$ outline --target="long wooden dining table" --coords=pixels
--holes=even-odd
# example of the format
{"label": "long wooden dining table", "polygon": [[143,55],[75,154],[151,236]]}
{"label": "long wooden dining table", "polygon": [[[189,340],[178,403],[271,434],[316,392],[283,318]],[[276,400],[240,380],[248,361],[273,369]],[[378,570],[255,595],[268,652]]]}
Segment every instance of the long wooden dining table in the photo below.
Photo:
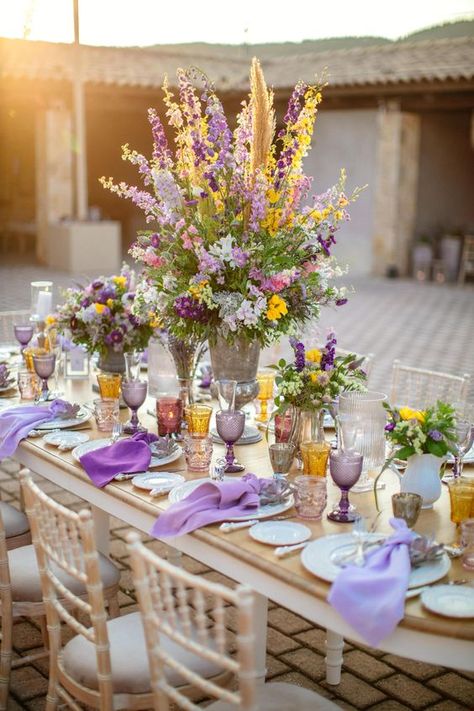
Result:
{"label": "long wooden dining table", "polygon": [[[327,682],[336,685],[340,680],[343,638],[361,644],[365,642],[326,601],[330,585],[305,570],[300,559],[300,553],[281,559],[275,557],[273,548],[252,540],[247,528],[224,534],[216,524],[166,541],[173,549],[188,555],[239,583],[248,585],[255,590],[257,607],[256,654],[259,676],[264,679],[267,629],[267,605],[269,599],[327,630],[326,649]],[[45,443],[42,438],[22,440],[14,456],[21,465],[88,502],[92,508],[96,527],[97,545],[102,552],[107,553],[109,544],[109,517],[113,516],[144,533],[149,533],[155,520],[169,505],[167,496],[152,498],[148,492],[135,488],[130,481],[112,482],[100,490],[91,481],[81,465],[75,462],[70,452],[63,452]],[[418,597],[406,601],[405,616],[393,633],[379,644],[381,650],[417,660],[474,672],[474,620],[439,616],[426,610]],[[435,534],[438,541],[450,543],[457,539],[458,533],[450,518],[450,508],[447,487],[443,487],[442,495],[431,510],[422,510],[416,528],[420,533]],[[272,475],[265,436],[260,443],[236,447],[236,454],[247,470],[262,478]],[[382,512],[376,523],[377,532],[390,532],[389,519],[392,514],[390,496],[399,489],[398,479],[391,471],[384,474],[385,488],[379,492]],[[321,521],[305,521],[311,530],[313,539],[330,534],[346,532],[351,529],[346,525],[329,521],[324,513]],[[86,381],[69,381],[66,386],[66,397],[71,401],[80,403],[92,400],[91,384]],[[351,495],[351,500],[362,515],[374,521],[376,514],[373,492]],[[463,569],[459,559],[454,559],[444,582],[465,579],[473,583],[474,575]],[[157,469],[179,472],[187,479],[199,479],[204,475],[187,472],[184,455],[177,462]],[[328,479],[328,509],[339,500],[340,492]],[[156,421],[142,407],[140,418],[150,431],[156,432]],[[94,420],[90,420],[90,429],[85,430],[92,440],[105,435],[97,430]],[[224,449],[222,445],[214,445],[214,456],[222,456]],[[122,418],[128,417],[128,411],[122,411]]]}

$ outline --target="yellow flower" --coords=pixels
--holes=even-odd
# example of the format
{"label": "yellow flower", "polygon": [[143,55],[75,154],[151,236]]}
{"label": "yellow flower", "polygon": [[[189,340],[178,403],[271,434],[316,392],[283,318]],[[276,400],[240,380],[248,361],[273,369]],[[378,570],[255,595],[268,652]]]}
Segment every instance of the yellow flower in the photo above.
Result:
{"label": "yellow flower", "polygon": [[305,355],[306,359],[307,360],[314,363],[320,363],[321,359],[321,351],[318,349],[312,349],[307,351]]}
{"label": "yellow flower", "polygon": [[123,288],[126,286],[126,282],[127,280],[125,276],[113,276],[112,279],[115,284]]}
{"label": "yellow flower", "polygon": [[426,414],[424,411],[420,411],[414,410],[408,407],[403,407],[399,409],[399,413],[402,420],[408,420],[415,419],[422,424],[425,422]]}
{"label": "yellow flower", "polygon": [[188,291],[194,299],[200,300],[201,296],[201,293],[209,282],[208,280],[204,280],[195,285],[191,285],[188,290]]}
{"label": "yellow flower", "polygon": [[159,328],[161,325],[161,319],[152,311],[148,311],[148,315],[150,319],[149,324],[151,328],[156,329],[154,328]]}
{"label": "yellow flower", "polygon": [[311,372],[310,375],[310,379],[313,384],[317,383],[318,373],[319,372]]}
{"label": "yellow flower", "polygon": [[96,313],[101,314],[103,313],[106,307],[105,305],[100,303],[96,303],[95,306]]}
{"label": "yellow flower", "polygon": [[51,326],[55,324],[56,324],[57,320],[55,316],[50,314],[51,315],[47,315],[45,319],[45,323],[47,326]]}
{"label": "yellow flower", "polygon": [[108,298],[106,303],[109,308],[113,308],[112,307],[114,303],[114,300],[112,298]]}
{"label": "yellow flower", "polygon": [[267,194],[268,199],[271,204],[277,203],[280,198],[280,193],[276,192],[272,187],[267,193]]}
{"label": "yellow flower", "polygon": [[278,320],[282,316],[288,313],[286,302],[280,297],[276,293],[268,300],[268,307],[266,315],[269,320]]}

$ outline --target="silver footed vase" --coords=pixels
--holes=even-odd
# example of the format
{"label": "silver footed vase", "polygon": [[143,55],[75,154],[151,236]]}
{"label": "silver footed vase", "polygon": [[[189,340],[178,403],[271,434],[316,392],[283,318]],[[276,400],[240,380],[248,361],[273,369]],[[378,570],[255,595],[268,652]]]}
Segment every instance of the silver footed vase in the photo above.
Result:
{"label": "silver footed vase", "polygon": [[246,404],[252,401],[258,395],[259,386],[256,380],[260,353],[260,344],[256,341],[250,341],[242,337],[237,337],[230,343],[223,338],[218,336],[214,344],[209,344],[209,348],[214,380],[237,380],[235,408],[240,409]]}

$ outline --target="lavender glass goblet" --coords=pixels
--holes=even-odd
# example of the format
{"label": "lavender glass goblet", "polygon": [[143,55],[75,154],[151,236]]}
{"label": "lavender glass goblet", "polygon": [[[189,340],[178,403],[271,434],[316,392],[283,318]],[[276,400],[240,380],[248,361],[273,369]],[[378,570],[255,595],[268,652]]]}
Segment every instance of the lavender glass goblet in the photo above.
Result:
{"label": "lavender glass goblet", "polygon": [[221,410],[216,413],[216,426],[219,436],[224,440],[226,447],[226,453],[225,457],[226,461],[225,473],[235,473],[243,471],[246,468],[236,460],[233,447],[234,443],[238,441],[244,432],[245,422],[245,413],[239,410]]}
{"label": "lavender glass goblet", "polygon": [[341,498],[338,505],[326,516],[332,521],[352,523],[360,517],[354,507],[350,506],[349,502],[348,493],[352,486],[356,484],[362,472],[363,456],[353,450],[349,451],[340,450],[330,453],[329,467],[331,476],[334,482],[341,489]]}
{"label": "lavender glass goblet", "polygon": [[131,418],[123,427],[123,432],[127,434],[133,434],[146,431],[146,428],[139,423],[137,411],[144,402],[147,394],[147,383],[139,380],[130,380],[128,381],[123,381],[121,388],[123,400],[130,409],[131,413]]}
{"label": "lavender glass goblet", "polygon": [[54,373],[56,362],[56,356],[53,352],[52,354],[33,355],[33,363],[36,374],[42,379],[42,391],[39,400],[42,401],[46,401],[49,399],[50,393],[48,386],[48,378]]}
{"label": "lavender glass goblet", "polygon": [[22,353],[31,340],[33,336],[34,330],[34,326],[27,324],[14,324],[14,333],[15,337],[20,344]]}

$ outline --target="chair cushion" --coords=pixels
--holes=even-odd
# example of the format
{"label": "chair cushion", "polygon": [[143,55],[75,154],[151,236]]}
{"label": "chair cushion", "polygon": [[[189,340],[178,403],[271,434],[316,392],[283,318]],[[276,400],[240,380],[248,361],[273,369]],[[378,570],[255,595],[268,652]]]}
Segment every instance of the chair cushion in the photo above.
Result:
{"label": "chair cushion", "polygon": [[[341,708],[333,702],[308,689],[298,686],[292,684],[275,682],[262,685],[257,688],[257,701],[258,711],[337,711]],[[225,702],[217,701],[206,707],[206,711],[236,711],[235,705]]]}
{"label": "chair cushion", "polygon": [[6,538],[8,538],[21,535],[29,531],[29,523],[27,517],[24,513],[19,511],[11,505],[5,502],[0,502],[0,511],[3,521],[5,530]]}
{"label": "chair cushion", "polygon": [[[37,561],[33,545],[20,547],[8,552],[8,556],[12,593],[13,601],[42,602],[41,584]],[[112,562],[103,555],[99,554],[99,563],[101,578],[105,589],[119,583],[120,572]],[[77,580],[69,575],[57,566],[52,566],[54,572],[64,585],[77,595],[85,594],[85,587]]]}
{"label": "chair cushion", "polygon": [[[140,613],[135,612],[110,620],[107,624],[110,648],[113,689],[114,693],[150,693],[150,674],[144,633]],[[96,653],[94,645],[79,634],[65,645],[62,659],[64,670],[76,681],[91,689],[98,690]],[[160,635],[160,644],[174,658],[203,677],[209,678],[223,672],[221,668],[185,650],[164,635]],[[167,679],[172,686],[184,685],[185,681],[175,670],[168,670]]]}

